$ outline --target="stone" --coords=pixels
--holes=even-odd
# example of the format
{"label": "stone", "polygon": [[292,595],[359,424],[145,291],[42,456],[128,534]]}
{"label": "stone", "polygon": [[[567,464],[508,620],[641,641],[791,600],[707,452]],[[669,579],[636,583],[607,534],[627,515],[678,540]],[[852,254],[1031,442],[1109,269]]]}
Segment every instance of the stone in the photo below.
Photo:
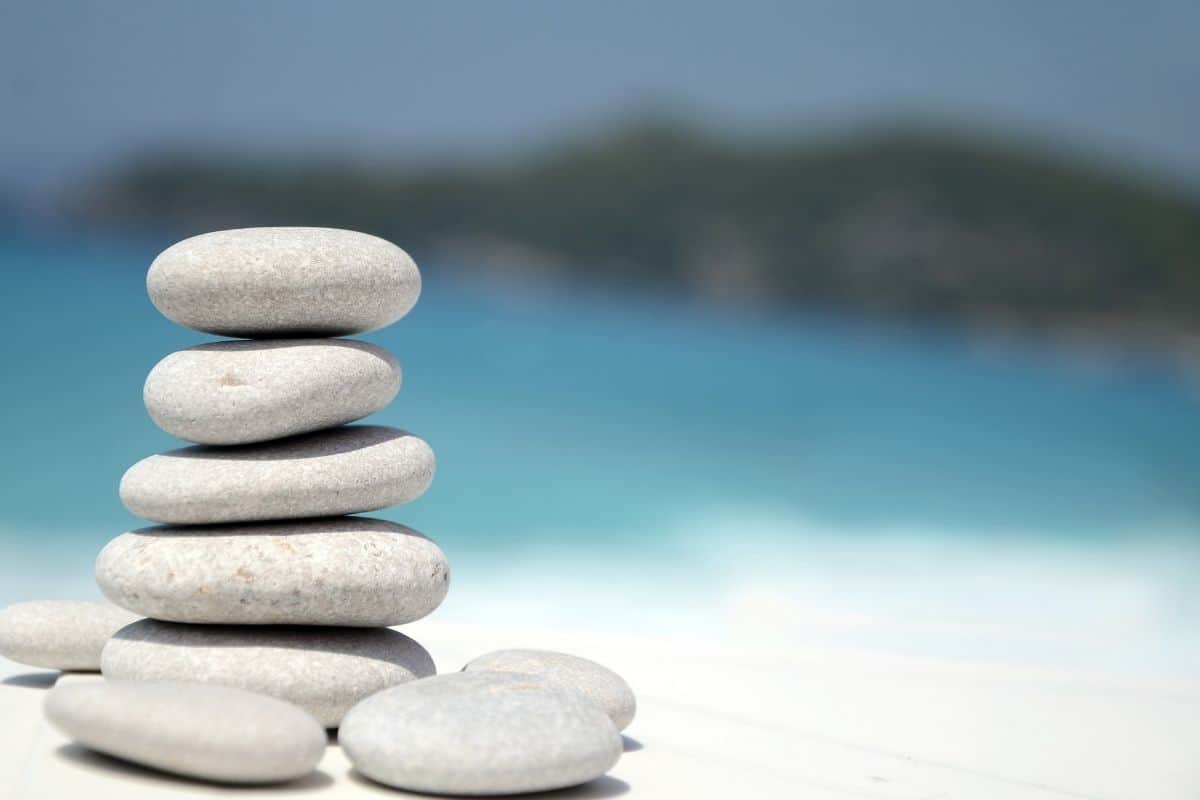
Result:
{"label": "stone", "polygon": [[216,335],[247,338],[322,337],[356,334],[381,328],[401,319],[416,302],[422,285],[418,268],[406,252],[383,239],[359,232],[325,228],[269,227],[215,231],[183,240],[166,249],[152,263],[146,280],[149,297],[159,312],[180,325]]}
{"label": "stone", "polygon": [[144,404],[154,422],[167,433],[199,444],[228,445],[252,443],[320,430],[358,420],[385,407],[396,396],[401,384],[401,370],[395,358],[383,348],[364,342],[334,339],[307,339],[303,340],[229,341],[209,343],[166,355],[151,371],[144,385]]}
{"label": "stone", "polygon": [[326,728],[337,727],[346,711],[357,702],[384,689],[436,673],[430,653],[409,637],[387,628],[347,628],[284,626],[198,626],[142,619],[118,631],[103,649],[101,671],[109,680],[182,681],[234,687],[269,695],[290,702],[309,712]]}
{"label": "stone", "polygon": [[44,600],[17,603],[0,610],[0,654],[14,661],[32,666],[71,671],[94,671],[100,669],[100,654],[107,640],[121,628],[138,619],[137,615],[107,603],[80,601]]}
{"label": "stone", "polygon": [[494,671],[537,675],[551,682],[580,692],[598,704],[610,718],[618,730],[624,730],[632,721],[636,712],[636,699],[628,683],[613,671],[595,662],[573,655],[551,651],[528,649],[509,649],[493,652],[476,658],[464,667],[464,671]]}
{"label": "stone", "polygon": [[251,784],[274,783],[296,779],[312,772],[322,757],[327,743],[326,733],[312,716],[296,706],[272,697],[238,689],[192,683],[151,683],[100,681],[90,684],[55,687],[46,697],[45,713],[50,722],[68,737],[92,749],[148,767],[210,781]]}
{"label": "stone", "polygon": [[126,507],[136,515],[164,524],[203,524],[330,516],[370,511],[416,499],[431,483],[435,467],[435,455],[427,443],[412,434],[389,427],[352,425],[266,443],[228,447],[193,446],[151,456],[133,465],[121,479],[120,496]]}
{"label": "stone", "polygon": [[359,772],[375,781],[404,790],[441,794],[487,795],[542,791],[577,785],[601,776],[615,764],[622,753],[622,738],[604,711],[580,693],[562,688],[536,676],[482,671],[454,673],[412,682],[371,696],[349,711],[339,731],[339,744]]}
{"label": "stone", "polygon": [[102,591],[114,603],[154,619],[190,623],[331,625],[381,627],[408,623],[431,613],[444,600],[449,584],[449,565],[438,545],[409,527],[381,520],[359,517],[339,517],[280,523],[146,528],[119,535],[102,550],[96,562],[96,577]]}

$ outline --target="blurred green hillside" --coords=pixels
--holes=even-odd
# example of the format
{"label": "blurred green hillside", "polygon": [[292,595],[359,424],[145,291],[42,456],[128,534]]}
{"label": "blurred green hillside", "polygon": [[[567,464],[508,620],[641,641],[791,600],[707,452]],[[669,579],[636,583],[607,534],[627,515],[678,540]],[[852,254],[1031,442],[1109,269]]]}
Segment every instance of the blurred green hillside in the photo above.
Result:
{"label": "blurred green hillside", "polygon": [[1200,329],[1200,196],[1018,142],[902,130],[852,137],[747,143],[704,136],[677,125],[641,125],[613,135],[564,145],[531,158],[491,163],[355,167],[333,161],[278,160],[253,154],[160,152],[113,171],[73,194],[65,205],[71,218],[90,224],[147,225],[187,234],[215,228],[271,224],[322,225],[363,229],[399,242],[420,260],[507,273],[535,272],[600,283],[659,287],[712,301],[771,306],[840,308],[878,314],[1088,334],[1137,345],[1185,346]]}

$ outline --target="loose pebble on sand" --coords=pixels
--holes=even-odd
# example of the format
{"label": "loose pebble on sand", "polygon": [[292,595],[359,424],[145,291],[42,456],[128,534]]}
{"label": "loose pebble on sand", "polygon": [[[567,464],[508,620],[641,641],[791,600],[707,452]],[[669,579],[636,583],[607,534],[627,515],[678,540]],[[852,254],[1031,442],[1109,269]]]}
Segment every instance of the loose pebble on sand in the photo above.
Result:
{"label": "loose pebble on sand", "polygon": [[46,696],[45,716],[68,737],[97,751],[157,769],[208,780],[244,784],[277,783],[309,774],[321,759],[327,742],[326,733],[313,717],[296,706],[268,696],[232,688],[198,684],[109,681],[56,687]]}
{"label": "loose pebble on sand", "polygon": [[86,601],[43,600],[16,603],[0,610],[0,655],[25,665],[70,671],[99,671],[101,651],[108,639],[119,629],[138,619],[139,615],[114,605]]}
{"label": "loose pebble on sand", "polygon": [[543,791],[576,785],[601,776],[617,762],[623,748],[621,735],[601,708],[577,692],[559,687],[536,676],[481,671],[449,674],[405,684],[369,697],[349,711],[338,734],[340,745],[358,770],[377,782],[405,790],[443,794],[488,795]]}
{"label": "loose pebble on sand", "polygon": [[636,712],[636,701],[632,690],[624,679],[611,670],[595,662],[573,655],[543,650],[509,649],[486,654],[471,661],[464,668],[465,672],[482,671],[505,672],[536,675],[558,685],[580,692],[603,708],[618,729],[623,730],[631,723]]}

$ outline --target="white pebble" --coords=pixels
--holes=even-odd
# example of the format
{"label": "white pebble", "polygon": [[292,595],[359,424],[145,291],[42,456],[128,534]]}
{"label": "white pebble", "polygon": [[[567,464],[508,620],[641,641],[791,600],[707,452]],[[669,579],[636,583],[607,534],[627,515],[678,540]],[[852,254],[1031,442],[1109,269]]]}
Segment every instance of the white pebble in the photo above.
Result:
{"label": "white pebble", "polygon": [[632,690],[626,681],[613,671],[595,662],[576,656],[552,651],[523,649],[510,649],[493,652],[474,659],[464,667],[464,671],[496,671],[537,675],[559,685],[581,692],[602,707],[619,730],[624,730],[633,719],[636,712],[636,700]]}
{"label": "white pebble", "polygon": [[310,773],[321,759],[327,743],[326,734],[314,718],[296,706],[268,696],[232,688],[191,683],[146,683],[98,680],[92,683],[56,687],[46,696],[45,713],[52,724],[70,738],[94,750],[154,768],[196,778],[229,783],[273,783],[295,779]]}
{"label": "white pebble", "polygon": [[323,429],[358,420],[385,407],[396,396],[401,384],[401,370],[395,358],[383,348],[363,342],[334,339],[239,341],[214,342],[166,355],[151,371],[144,385],[143,398],[149,415],[160,428],[177,437],[200,444],[223,445],[254,443]]}
{"label": "white pebble", "polygon": [[361,517],[333,517],[324,519],[214,526],[153,527],[122,534],[104,547],[96,561],[96,580],[107,597],[119,605],[153,619],[191,623],[392,626],[414,621],[432,612],[443,600],[449,587],[449,564],[438,546],[414,530],[391,522]]}
{"label": "white pebble", "polygon": [[347,335],[383,328],[404,316],[415,305],[422,285],[418,268],[405,251],[381,238],[353,231],[326,228],[270,227],[228,230],[206,233],[176,243],[158,256],[149,269],[146,282],[151,301],[167,318],[192,329],[224,336],[258,338]]}
{"label": "white pebble", "polygon": [[111,680],[184,681],[236,687],[277,697],[305,709],[327,728],[337,727],[347,710],[362,699],[387,688],[436,673],[430,654],[414,640],[391,629],[282,626],[201,626],[142,620],[119,630],[104,648],[101,661],[102,674]]}
{"label": "white pebble", "polygon": [[601,776],[617,762],[622,751],[622,738],[603,710],[577,692],[566,690],[534,676],[491,672],[453,673],[417,681],[371,696],[349,711],[339,732],[339,743],[356,768],[370,779],[404,790],[442,794],[487,795],[542,791],[577,785]]}
{"label": "white pebble", "polygon": [[266,443],[228,447],[194,446],[151,456],[133,465],[120,480],[120,498],[131,512],[152,521],[169,524],[202,524],[289,519],[340,515],[371,511],[414,500],[433,482],[435,455],[425,440],[401,430],[378,426],[352,425]]}
{"label": "white pebble", "polygon": [[45,600],[16,603],[0,610],[0,654],[21,664],[63,670],[94,671],[99,669],[101,652],[108,639],[119,629],[138,619],[137,615],[111,604],[82,601]]}

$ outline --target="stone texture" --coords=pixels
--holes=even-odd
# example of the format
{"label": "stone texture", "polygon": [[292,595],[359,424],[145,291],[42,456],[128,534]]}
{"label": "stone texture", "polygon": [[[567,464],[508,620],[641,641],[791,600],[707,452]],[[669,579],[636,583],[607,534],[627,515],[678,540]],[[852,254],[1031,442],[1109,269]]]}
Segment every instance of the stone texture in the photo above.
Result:
{"label": "stone texture", "polygon": [[622,751],[622,738],[609,718],[598,706],[577,692],[564,689],[536,676],[483,671],[449,674],[406,684],[369,697],[349,711],[339,732],[339,743],[359,772],[376,781],[405,790],[443,794],[481,795],[541,791],[576,785],[601,776],[616,763]]}
{"label": "stone texture", "polygon": [[339,515],[370,511],[416,499],[432,482],[435,465],[434,453],[424,440],[398,429],[375,426],[347,426],[272,442],[221,448],[198,445],[144,458],[125,473],[120,485],[120,497],[130,512],[156,522],[171,524],[199,524],[269,520]]}
{"label": "stone texture", "polygon": [[169,319],[195,330],[232,337],[271,338],[299,336],[339,336],[379,329],[403,317],[414,305],[422,288],[419,271],[407,253],[385,240],[362,233],[338,229],[281,227],[236,229],[206,233],[176,243],[154,259],[147,276],[147,289],[154,306]]}
{"label": "stone texture", "polygon": [[63,670],[94,671],[99,669],[102,648],[111,636],[119,629],[138,619],[137,615],[107,603],[79,601],[45,600],[23,602],[8,606],[0,612],[0,654],[21,664]]}
{"label": "stone texture", "polygon": [[526,649],[508,649],[494,652],[478,657],[465,666],[464,671],[486,671],[519,673],[536,675],[558,685],[581,692],[601,707],[619,730],[624,730],[634,718],[636,711],[636,702],[634,694],[628,683],[613,671],[595,662],[576,656],[550,651]]}
{"label": "stone texture", "polygon": [[337,625],[344,626],[389,626],[410,622],[431,613],[444,599],[449,585],[449,565],[439,546],[414,530],[391,522],[359,517],[339,517],[283,523],[146,528],[118,536],[103,549],[96,562],[96,579],[106,596],[118,605],[155,619],[192,623]]}
{"label": "stone texture", "polygon": [[199,444],[226,445],[252,443],[320,430],[360,419],[385,407],[395,396],[401,385],[401,369],[393,356],[381,347],[363,342],[333,339],[230,341],[210,343],[169,354],[152,369],[144,385],[144,403],[153,421],[167,433]]}
{"label": "stone texture", "polygon": [[336,727],[349,707],[378,691],[436,673],[432,658],[416,641],[387,628],[353,628],[262,626],[196,626],[142,619],[118,631],[105,647],[101,659],[102,673],[111,680],[162,681],[188,681],[246,689],[280,698],[309,711],[324,727]]}
{"label": "stone texture", "polygon": [[232,688],[188,683],[151,683],[100,681],[91,684],[55,687],[44,702],[47,719],[64,734],[89,748],[149,767],[207,780],[235,783],[274,783],[299,778],[311,772],[322,758],[327,742],[326,733],[312,716],[293,705],[269,696]]}

